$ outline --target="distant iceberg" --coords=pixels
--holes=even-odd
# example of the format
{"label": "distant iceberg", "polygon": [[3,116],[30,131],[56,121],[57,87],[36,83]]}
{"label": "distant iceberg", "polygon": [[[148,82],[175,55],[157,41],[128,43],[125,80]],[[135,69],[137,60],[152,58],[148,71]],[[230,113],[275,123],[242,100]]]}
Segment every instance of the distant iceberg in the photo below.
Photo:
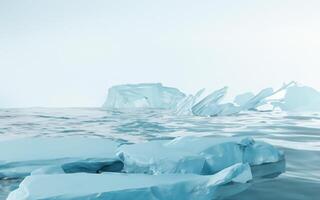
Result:
{"label": "distant iceberg", "polygon": [[191,109],[193,114],[195,115],[204,116],[212,116],[217,115],[217,113],[221,112],[221,108],[219,107],[219,103],[226,94],[227,90],[227,87],[224,87],[224,88],[217,90],[207,96],[194,105],[193,105]]}
{"label": "distant iceberg", "polygon": [[273,168],[269,171],[266,167],[264,172],[259,170],[259,176],[265,176],[278,175],[284,171],[284,154],[271,145],[261,142],[257,142],[249,137],[210,138],[204,137],[180,137],[173,140],[169,140],[151,141],[151,142],[120,146],[118,150],[118,155],[120,159],[124,164],[123,170],[127,173],[167,174],[168,173],[191,173],[205,175],[213,174],[237,163],[248,163],[252,166],[266,165],[272,163],[279,163],[278,169]]}
{"label": "distant iceberg", "polygon": [[229,196],[233,195],[244,190],[248,187],[248,181],[252,179],[250,168],[247,164],[237,164],[225,169],[214,175],[204,176],[192,174],[166,174],[158,175],[136,174],[107,173],[99,174],[74,173],[72,174],[36,175],[30,176],[23,180],[18,189],[10,193],[7,200],[69,200],[73,199],[82,200],[89,199],[93,200],[104,199],[129,200],[129,199],[142,200],[179,200],[177,199],[191,200],[195,199],[204,200],[220,199]]}
{"label": "distant iceberg", "polygon": [[122,168],[122,164],[116,156],[116,150],[119,144],[113,141],[105,139],[97,138],[67,137],[63,138],[23,138],[10,140],[0,141],[0,178],[19,178],[27,176],[33,171],[40,168],[47,172],[59,171],[59,170],[70,173],[77,172],[87,172],[96,173],[99,171],[120,171]]}
{"label": "distant iceberg", "polygon": [[301,86],[295,85],[291,87],[289,87],[286,91],[285,98],[281,100],[272,104],[275,106],[277,106],[286,111],[307,111],[305,112],[314,111],[320,111],[320,92],[310,87],[306,86]]}
{"label": "distant iceberg", "polygon": [[[320,111],[320,93],[311,87],[303,86],[298,86],[297,83],[292,81],[291,83],[285,84],[277,90],[274,91],[273,88],[265,88],[255,95],[251,92],[247,92],[236,96],[233,102],[229,102],[223,103],[222,101],[226,94],[229,87],[224,87],[213,92],[203,98],[200,98],[204,91],[204,89],[199,90],[195,95],[186,95],[178,89],[170,87],[166,87],[159,83],[154,83],[132,84],[114,86],[109,89],[107,99],[102,107],[114,109],[141,108],[171,109],[176,115],[214,116],[223,116],[234,115],[244,111],[271,111],[277,108],[279,108],[285,111]],[[269,99],[284,90],[286,96],[282,99]]]}
{"label": "distant iceberg", "polygon": [[[286,89],[291,86],[295,82],[290,82],[289,84],[285,84],[279,89],[275,91],[271,88],[266,88],[262,90],[257,94],[255,95],[249,92],[247,93],[241,94],[235,97],[234,102],[224,103],[220,103],[225,96],[228,88],[224,87],[220,89],[213,92],[198,102],[189,100],[188,103],[181,104],[184,106],[179,108],[176,112],[176,114],[181,115],[190,114],[190,112],[184,112],[190,110],[193,115],[200,116],[220,116],[233,115],[238,113],[242,111],[254,110],[258,110],[258,107],[262,106],[268,103],[267,97],[268,98]],[[193,104],[190,102],[196,102]]]}
{"label": "distant iceberg", "polygon": [[107,99],[103,106],[107,108],[152,108],[171,109],[175,109],[177,105],[181,100],[185,98],[186,95],[177,89],[170,87],[166,87],[159,83],[145,83],[143,84],[135,84],[119,85],[111,87],[108,91]]}
{"label": "distant iceberg", "polygon": [[192,114],[192,106],[197,102],[199,98],[202,94],[204,91],[204,89],[200,89],[195,95],[190,95],[186,97],[178,103],[177,107],[175,111],[176,114],[181,115],[188,115]]}

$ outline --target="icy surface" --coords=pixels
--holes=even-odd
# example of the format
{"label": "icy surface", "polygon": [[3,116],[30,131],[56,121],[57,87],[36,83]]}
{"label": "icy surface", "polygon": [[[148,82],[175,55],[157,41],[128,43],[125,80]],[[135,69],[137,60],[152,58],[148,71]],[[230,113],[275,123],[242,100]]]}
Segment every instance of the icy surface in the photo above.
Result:
{"label": "icy surface", "polygon": [[[318,199],[320,188],[320,175],[319,171],[320,159],[320,113],[307,113],[285,112],[278,110],[270,112],[263,112],[249,111],[230,116],[206,117],[190,116],[178,116],[168,110],[156,110],[144,109],[138,112],[133,112],[95,108],[27,108],[23,109],[0,109],[0,140],[11,137],[60,137],[64,138],[74,136],[114,140],[120,143],[138,143],[162,139],[172,139],[179,136],[216,137],[245,136],[251,136],[257,141],[264,141],[275,146],[284,152],[287,166],[286,171],[277,178],[265,179],[261,182],[254,181],[249,189],[232,197],[225,200],[248,200],[252,199],[265,200],[273,200],[277,199],[286,200]],[[0,199],[6,199],[9,192],[19,185],[21,179],[2,179],[0,183]],[[258,165],[259,168],[266,165]],[[44,168],[41,173],[45,173]]]}
{"label": "icy surface", "polygon": [[114,167],[118,167],[119,163],[115,155],[118,143],[106,139],[75,137],[66,137],[64,138],[24,138],[0,141],[0,178],[17,178],[26,176],[36,169],[41,168],[51,171],[62,170],[66,172],[76,172],[80,171],[91,172],[96,172],[105,168],[109,168],[110,170]]}
{"label": "icy surface", "polygon": [[109,89],[107,99],[103,107],[110,108],[158,108],[171,109],[175,109],[178,103],[184,98],[185,98],[185,94],[181,92],[176,88],[166,87],[159,83],[147,83],[143,84],[134,84],[122,85],[114,86]]}
{"label": "icy surface", "polygon": [[252,178],[249,165],[243,164],[236,164],[214,175],[207,176],[203,176],[191,174],[173,174],[157,175],[135,174],[104,173],[99,175],[82,173],[45,175],[35,175],[27,177],[20,185],[18,189],[12,192],[6,200],[14,200],[66,200],[75,199],[79,200],[90,199],[107,199],[126,200],[130,199],[141,200],[175,200],[179,199],[190,200],[194,199],[203,200],[209,200],[216,199],[232,195],[242,191],[247,188],[248,184],[245,184]]}
{"label": "icy surface", "polygon": [[[188,137],[180,137],[173,140],[154,141],[130,145],[122,145],[118,151],[119,158],[124,162],[124,171],[131,173],[146,173],[151,174],[174,173],[191,173],[207,175],[209,174],[213,174],[236,163],[248,163],[251,165],[259,165],[278,162],[284,159],[283,153],[271,145],[261,142],[255,142],[252,138],[248,137],[213,138]],[[264,175],[269,173],[267,170]]]}

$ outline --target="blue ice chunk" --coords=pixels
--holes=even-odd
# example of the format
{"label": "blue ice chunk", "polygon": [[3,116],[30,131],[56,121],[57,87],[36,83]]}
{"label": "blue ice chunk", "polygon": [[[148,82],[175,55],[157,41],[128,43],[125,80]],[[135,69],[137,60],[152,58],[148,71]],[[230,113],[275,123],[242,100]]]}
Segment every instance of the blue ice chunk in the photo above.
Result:
{"label": "blue ice chunk", "polygon": [[261,165],[267,163],[274,163],[279,161],[283,159],[284,157],[283,153],[272,146],[272,145],[265,142],[259,141],[260,142],[255,142],[250,145],[247,146],[244,150],[244,156],[243,158],[244,162],[248,162],[251,165]]}
{"label": "blue ice chunk", "polygon": [[[213,174],[236,163],[248,163],[252,166],[257,165],[261,165],[269,163],[275,163],[284,160],[284,156],[282,152],[278,150],[273,146],[266,143],[258,142],[249,137],[213,138],[187,137],[180,137],[173,140],[150,141],[150,142],[119,146],[118,155],[124,164],[123,171],[130,173],[145,173],[152,174],[175,173],[191,173],[207,175],[209,174]],[[264,175],[267,175],[269,172],[265,170]],[[282,172],[284,168],[279,171]]]}
{"label": "blue ice chunk", "polygon": [[266,88],[262,90],[261,90],[258,94],[248,100],[247,102],[243,103],[242,108],[244,110],[250,110],[254,109],[259,106],[263,104],[264,104],[264,100],[268,97],[269,97],[274,94],[274,92],[272,88]]}
{"label": "blue ice chunk", "polygon": [[188,115],[192,114],[192,110],[191,110],[193,105],[197,102],[198,98],[201,96],[205,89],[201,89],[194,95],[190,95],[186,97],[180,102],[178,104],[175,113],[178,115]]}
{"label": "blue ice chunk", "polygon": [[251,93],[247,93],[240,95],[236,96],[235,101],[236,105],[232,103],[219,104],[222,98],[226,95],[227,87],[222,88],[222,89],[215,91],[203,99],[198,103],[192,107],[192,111],[194,115],[203,116],[218,116],[233,115],[245,110],[252,110],[259,106],[264,104],[266,98],[274,94],[273,89],[269,88],[264,89],[257,94],[256,96]]}
{"label": "blue ice chunk", "polygon": [[215,91],[204,98],[199,102],[192,107],[192,112],[194,115],[203,116],[212,116],[219,112],[220,108],[218,104],[226,94],[228,88],[226,87],[220,89]]}
{"label": "blue ice chunk", "polygon": [[284,90],[285,90],[292,85],[297,83],[291,81],[293,82],[291,82],[287,84],[283,84],[283,86],[274,92],[272,88],[268,88],[264,89],[261,91],[256,95],[250,99],[245,103],[242,105],[243,110],[255,110],[260,106],[267,104],[269,101],[266,99],[268,98]]}
{"label": "blue ice chunk", "polygon": [[206,200],[219,199],[236,194],[244,190],[249,186],[248,182],[252,179],[250,168],[247,164],[242,164],[238,163],[225,169],[214,175],[203,176],[194,174],[166,174],[158,175],[109,173],[97,174],[78,173],[70,174],[36,175],[29,176],[23,180],[18,189],[10,193],[7,200],[68,200],[75,199],[79,200],[92,199],[90,200],[107,199],[126,200],[130,199],[141,200],[176,200],[180,199],[189,200],[195,199],[202,200]]}
{"label": "blue ice chunk", "polygon": [[107,99],[103,106],[107,108],[114,108],[118,109],[125,108],[148,108],[171,109],[175,109],[177,105],[186,95],[177,89],[170,87],[166,87],[159,83],[145,83],[141,84],[135,84],[119,85],[111,87],[108,91]]}
{"label": "blue ice chunk", "polygon": [[247,102],[255,96],[254,94],[250,92],[247,92],[236,96],[234,100],[234,104],[235,103],[240,106],[244,106]]}
{"label": "blue ice chunk", "polygon": [[314,112],[320,111],[320,92],[310,87],[306,86],[301,86],[296,85],[289,87],[286,92],[284,99],[280,102],[274,102],[273,105],[278,106],[283,110],[288,111],[305,111],[307,112],[312,111],[316,111]]}
{"label": "blue ice chunk", "polygon": [[98,138],[67,137],[63,138],[38,138],[24,138],[2,141],[0,141],[0,178],[17,178],[26,176],[36,169],[41,168],[48,170],[52,170],[61,168],[66,172],[76,172],[80,171],[91,172],[96,172],[108,168],[111,172],[113,167],[119,169],[119,161],[116,155],[116,150],[119,144],[110,140]]}

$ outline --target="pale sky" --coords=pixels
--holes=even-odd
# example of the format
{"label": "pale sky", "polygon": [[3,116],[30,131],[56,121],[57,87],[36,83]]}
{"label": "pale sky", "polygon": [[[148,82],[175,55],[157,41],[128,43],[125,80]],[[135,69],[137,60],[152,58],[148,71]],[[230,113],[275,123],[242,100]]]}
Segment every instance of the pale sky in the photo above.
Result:
{"label": "pale sky", "polygon": [[203,0],[199,1],[191,0],[163,0],[159,1],[145,0],[27,0],[0,0],[0,107],[56,107],[101,106],[106,98],[108,88],[116,84],[147,82],[161,82],[165,85],[176,87],[187,93],[193,93],[202,88],[206,88],[208,92],[223,86],[229,86],[230,95],[249,91],[256,92],[260,89],[271,86],[278,87],[284,82],[294,80],[320,90],[320,0]]}

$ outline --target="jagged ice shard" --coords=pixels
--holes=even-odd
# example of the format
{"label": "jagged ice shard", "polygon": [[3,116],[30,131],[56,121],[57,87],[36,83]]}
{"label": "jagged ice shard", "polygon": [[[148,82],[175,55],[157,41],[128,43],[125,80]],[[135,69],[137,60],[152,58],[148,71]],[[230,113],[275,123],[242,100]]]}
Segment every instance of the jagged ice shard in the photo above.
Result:
{"label": "jagged ice shard", "polygon": [[[285,168],[284,157],[283,153],[271,145],[261,142],[257,142],[249,137],[212,138],[188,137],[181,137],[173,140],[151,141],[151,142],[120,146],[118,152],[118,156],[124,164],[123,170],[128,173],[166,174],[169,173],[190,173],[206,175],[215,173],[225,168],[238,163],[248,163],[252,166],[255,166],[253,173],[254,177],[276,176],[283,172]],[[270,164],[270,167],[265,167],[259,169],[259,166]]]}
{"label": "jagged ice shard", "polygon": [[[261,106],[269,106],[268,110],[272,110],[276,107],[280,107],[282,110],[293,111],[316,111],[320,110],[320,93],[317,91],[309,87],[304,87],[292,86],[296,82],[291,82],[288,84],[284,84],[282,87],[275,91],[271,88],[265,88],[255,95],[252,93],[247,93],[241,94],[235,97],[234,102],[222,103],[221,102],[227,92],[227,87],[222,88],[213,92],[199,101],[198,100],[205,89],[200,90],[194,95],[189,95],[187,96],[176,88],[162,86],[162,84],[157,83],[132,84],[115,86],[109,89],[108,96],[106,101],[103,107],[116,109],[131,108],[147,108],[168,109],[173,110],[175,114],[180,115],[213,116],[218,116],[233,115],[242,111],[255,110],[261,110]],[[282,91],[286,91],[285,99],[280,100],[270,100],[268,98]]]}
{"label": "jagged ice shard", "polygon": [[190,95],[186,97],[180,102],[179,102],[175,111],[176,114],[179,115],[187,115],[192,114],[192,109],[191,109],[193,105],[197,102],[198,98],[201,96],[205,89],[201,89],[194,95]]}
{"label": "jagged ice shard", "polygon": [[19,178],[27,176],[33,171],[40,168],[45,171],[49,172],[62,171],[70,173],[73,172],[90,172],[95,173],[98,171],[116,171],[121,170],[122,164],[116,156],[116,149],[119,144],[113,141],[105,139],[97,138],[66,137],[64,138],[24,138],[2,141],[0,141],[0,178]]}
{"label": "jagged ice shard", "polygon": [[186,95],[177,89],[170,87],[166,87],[159,83],[146,83],[142,84],[131,84],[114,86],[109,89],[107,99],[103,106],[107,108],[152,108],[171,109],[175,109],[177,105],[181,100],[185,98]]}
{"label": "jagged ice shard", "polygon": [[251,93],[246,93],[239,95],[235,97],[234,103],[220,103],[223,98],[226,94],[227,90],[227,87],[217,90],[210,94],[194,105],[193,104],[191,109],[193,114],[197,116],[218,116],[231,115],[236,114],[242,111],[252,110],[256,110],[258,107],[268,103],[267,98],[272,96],[279,92],[285,90],[295,82],[290,82],[289,84],[285,84],[279,89],[275,91],[271,88],[266,88],[260,91],[256,96]]}
{"label": "jagged ice shard", "polygon": [[10,193],[7,200],[64,200],[107,199],[126,200],[130,199],[141,200],[179,200],[177,199],[191,200],[195,199],[204,200],[220,199],[229,196],[233,195],[244,190],[248,187],[248,181],[252,179],[250,168],[247,164],[242,164],[238,163],[223,170],[216,174],[212,175],[204,176],[192,174],[164,174],[158,175],[136,174],[124,174],[114,173],[92,174],[81,173],[67,174],[41,175],[28,176],[21,184],[18,189]]}
{"label": "jagged ice shard", "polygon": [[204,116],[213,116],[220,112],[221,109],[220,109],[218,104],[221,100],[226,94],[228,88],[226,87],[219,89],[210,94],[194,105],[193,105],[191,109],[193,114],[195,115]]}

